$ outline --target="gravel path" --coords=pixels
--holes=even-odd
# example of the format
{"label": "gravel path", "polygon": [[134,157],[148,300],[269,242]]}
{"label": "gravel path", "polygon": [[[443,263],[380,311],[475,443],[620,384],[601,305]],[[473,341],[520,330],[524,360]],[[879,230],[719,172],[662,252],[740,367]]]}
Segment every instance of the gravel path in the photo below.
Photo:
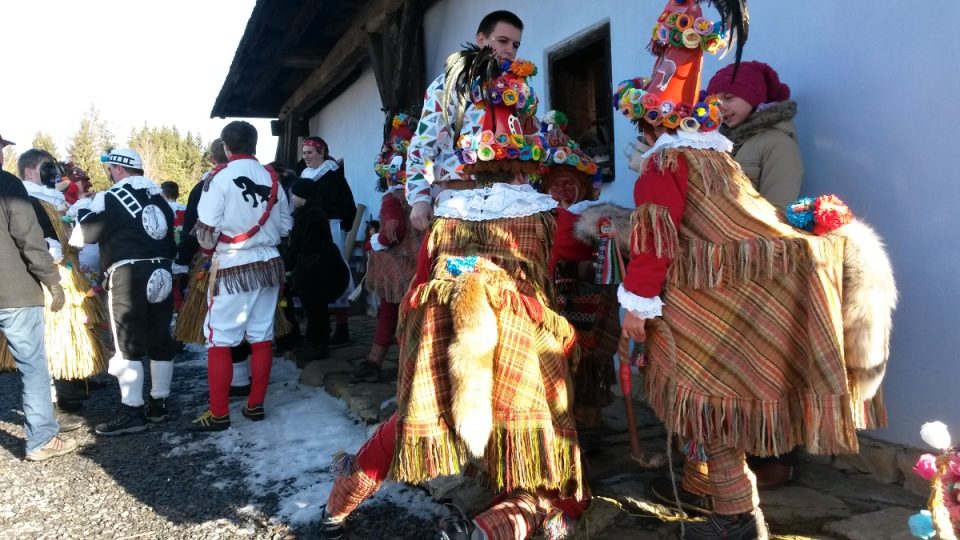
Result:
{"label": "gravel path", "polygon": [[[0,373],[0,526],[0,538],[317,538],[317,524],[292,525],[276,518],[280,486],[259,494],[251,493],[243,478],[250,470],[234,456],[221,452],[211,445],[188,444],[199,437],[183,433],[191,418],[205,406],[205,373],[198,349],[187,349],[188,362],[179,364],[175,373],[173,393],[177,401],[169,403],[174,420],[154,426],[145,433],[118,437],[97,437],[91,426],[110,418],[120,395],[111,376],[108,388],[94,392],[79,413],[90,425],[64,435],[77,441],[81,448],[74,454],[41,463],[23,462],[22,414],[19,407],[20,384],[17,373]],[[429,538],[435,527],[433,520],[411,515],[405,508],[389,502],[374,500],[360,508],[351,518],[347,538]],[[415,488],[394,485],[389,491],[398,493]],[[212,463],[217,464],[214,478]]]}

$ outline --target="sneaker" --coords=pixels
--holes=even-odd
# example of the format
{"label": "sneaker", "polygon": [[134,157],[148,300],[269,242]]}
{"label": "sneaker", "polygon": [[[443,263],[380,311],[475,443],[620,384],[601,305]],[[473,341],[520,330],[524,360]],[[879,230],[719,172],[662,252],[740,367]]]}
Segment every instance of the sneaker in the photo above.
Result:
{"label": "sneaker", "polygon": [[198,432],[222,431],[230,428],[231,424],[229,415],[219,416],[214,416],[210,410],[206,411],[193,421],[189,431]]}
{"label": "sneaker", "polygon": [[321,506],[322,513],[321,515],[320,538],[323,540],[337,540],[343,537],[343,520],[334,520],[327,515],[326,506],[325,504]]}
{"label": "sneaker", "polygon": [[351,383],[373,383],[380,382],[381,378],[381,366],[367,360],[366,360],[361,363],[351,375],[350,380]]}
{"label": "sneaker", "polygon": [[45,445],[37,449],[26,454],[25,459],[29,461],[37,462],[46,460],[73,452],[77,447],[76,441],[61,438],[56,436]]}
{"label": "sneaker", "polygon": [[[700,495],[684,490],[680,484],[680,478],[677,478],[677,490],[679,497],[680,510],[703,515],[709,515],[713,513],[713,503],[712,498],[708,495]],[[653,479],[650,484],[650,489],[654,497],[669,508],[677,509],[677,501],[674,495],[673,484],[669,475]]]}
{"label": "sneaker", "polygon": [[677,538],[683,538],[690,540],[769,540],[769,533],[762,512],[758,507],[751,512],[737,515],[727,515],[713,514],[705,521],[686,524],[682,535],[679,529]]}
{"label": "sneaker", "polygon": [[147,426],[143,407],[133,407],[121,404],[116,416],[108,422],[100,424],[95,427],[95,432],[100,435],[111,436],[124,434],[141,432],[147,429]]}
{"label": "sneaker", "polygon": [[261,421],[265,419],[265,413],[263,405],[251,406],[245,404],[242,409],[242,415],[247,418],[253,421]]}
{"label": "sneaker", "polygon": [[56,419],[60,427],[59,432],[62,433],[73,431],[81,427],[85,424],[85,419],[69,412],[56,410],[55,415]]}
{"label": "sneaker", "polygon": [[241,386],[231,386],[229,392],[229,397],[247,397],[250,393],[251,386],[248,382],[248,384]]}
{"label": "sneaker", "polygon": [[151,422],[156,423],[165,421],[168,417],[168,412],[165,398],[157,398],[149,397],[146,404],[145,411],[145,419]]}
{"label": "sneaker", "polygon": [[441,529],[437,538],[440,540],[470,540],[476,527],[473,521],[462,515],[458,515],[448,518],[441,522]]}

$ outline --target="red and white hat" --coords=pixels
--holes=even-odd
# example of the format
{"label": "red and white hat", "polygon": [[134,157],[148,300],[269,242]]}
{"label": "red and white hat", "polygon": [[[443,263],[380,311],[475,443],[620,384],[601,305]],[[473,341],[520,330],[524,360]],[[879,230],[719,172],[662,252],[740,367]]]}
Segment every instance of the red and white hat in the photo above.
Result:
{"label": "red and white hat", "polygon": [[714,0],[710,2],[719,9],[722,21],[715,22],[704,17],[700,6],[701,0],[669,0],[653,27],[649,48],[657,58],[650,79],[634,79],[621,82],[616,94],[617,106],[624,115],[636,121],[688,132],[709,132],[719,128],[722,118],[719,99],[709,95],[705,100],[699,100],[703,56],[704,52],[714,54],[728,47],[733,29],[738,43],[737,64],[742,46],[746,39],[748,24],[746,0]]}

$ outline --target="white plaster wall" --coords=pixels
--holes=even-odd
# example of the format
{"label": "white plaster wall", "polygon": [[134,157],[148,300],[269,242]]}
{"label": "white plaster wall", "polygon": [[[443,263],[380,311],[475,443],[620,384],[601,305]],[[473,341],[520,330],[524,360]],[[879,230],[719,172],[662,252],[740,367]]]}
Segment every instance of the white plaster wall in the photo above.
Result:
{"label": "white plaster wall", "polygon": [[[384,115],[380,110],[380,98],[373,72],[368,67],[350,88],[309,120],[310,135],[322,137],[329,144],[331,156],[344,159],[345,174],[357,204],[364,204],[367,208],[364,222],[378,216],[382,194],[375,191],[376,179],[374,164],[381,148]],[[365,227],[361,226],[358,238],[363,238]]]}
{"label": "white plaster wall", "polygon": [[[942,419],[960,432],[960,410],[954,397],[960,384],[960,334],[955,315],[960,302],[960,251],[954,248],[957,227],[955,206],[960,194],[955,131],[960,115],[954,101],[960,97],[959,41],[936,31],[931,21],[960,20],[960,4],[955,0],[928,0],[921,9],[909,3],[821,0],[794,2],[754,1],[751,6],[752,30],[743,58],[766,61],[777,69],[799,103],[798,131],[806,168],[805,194],[836,193],[886,238],[900,287],[901,303],[895,317],[890,368],[885,387],[891,427],[875,434],[889,440],[919,445],[918,428],[925,420]],[[474,39],[477,23],[489,10],[511,9],[526,22],[520,54],[542,66],[534,84],[541,97],[541,113],[550,109],[549,96],[544,95],[547,52],[561,42],[609,19],[611,27],[613,87],[621,79],[649,74],[653,59],[645,50],[649,30],[665,1],[559,0],[545,2],[443,0],[428,11],[425,18],[428,78],[440,74],[445,57],[462,43]],[[369,73],[310,123],[331,144],[334,154],[347,157],[348,175],[358,201],[377,208],[380,202],[373,189],[372,164],[380,145],[381,115],[374,77]],[[631,123],[618,116],[614,126],[618,156],[615,182],[605,187],[603,198],[630,205],[635,175],[621,157],[623,145],[636,136]],[[733,56],[723,60],[707,59],[704,80]]]}

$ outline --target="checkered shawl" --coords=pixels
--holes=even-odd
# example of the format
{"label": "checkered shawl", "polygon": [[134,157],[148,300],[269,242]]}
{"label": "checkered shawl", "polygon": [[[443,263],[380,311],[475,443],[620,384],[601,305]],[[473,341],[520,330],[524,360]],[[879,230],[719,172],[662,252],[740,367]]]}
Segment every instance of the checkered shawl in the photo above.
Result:
{"label": "checkered shawl", "polygon": [[582,474],[573,415],[569,362],[576,345],[573,328],[552,309],[552,285],[544,275],[554,223],[551,213],[541,213],[526,217],[475,222],[439,218],[434,224],[428,246],[432,269],[428,280],[411,288],[401,305],[397,440],[391,478],[416,484],[438,476],[461,473],[469,454],[452,427],[450,378],[447,351],[453,337],[450,303],[455,278],[447,269],[447,258],[476,255],[481,259],[477,266],[495,269],[483,275],[488,299],[497,317],[499,340],[494,354],[492,402],[493,430],[481,466],[497,490],[550,488],[572,493],[582,493]]}
{"label": "checkered shawl", "polygon": [[[844,361],[841,298],[844,238],[833,236],[816,237],[789,226],[778,211],[757,193],[736,163],[728,155],[708,150],[667,150],[653,157],[659,167],[675,167],[681,156],[689,165],[688,194],[679,232],[663,240],[662,246],[675,246],[676,253],[668,273],[662,318],[648,322],[646,386],[651,406],[675,432],[705,446],[710,440],[760,456],[779,455],[800,444],[815,455],[858,452],[855,429],[869,426],[883,415],[880,398],[866,404],[850,391]],[[656,230],[659,224],[647,222],[645,230]],[[642,220],[655,213],[646,212],[636,218]]]}

